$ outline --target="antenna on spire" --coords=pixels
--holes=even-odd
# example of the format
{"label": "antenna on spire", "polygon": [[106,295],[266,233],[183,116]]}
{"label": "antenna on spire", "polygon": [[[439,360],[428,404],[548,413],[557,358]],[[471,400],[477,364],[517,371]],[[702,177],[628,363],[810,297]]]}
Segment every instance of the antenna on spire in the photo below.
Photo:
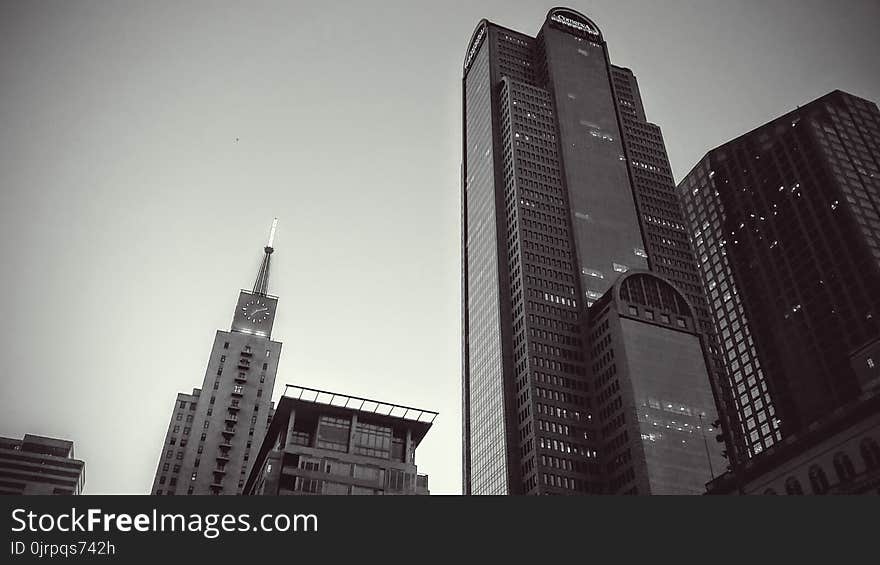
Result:
{"label": "antenna on spire", "polygon": [[273,246],[278,220],[277,216],[273,221],[267,244],[264,248],[264,255],[253,289],[253,293],[264,295],[268,294],[268,288],[270,264],[271,255],[274,250]]}
{"label": "antenna on spire", "polygon": [[[272,249],[275,235],[277,227],[278,219],[276,216],[273,220],[267,244],[266,249]],[[266,251],[269,252],[271,251]]]}

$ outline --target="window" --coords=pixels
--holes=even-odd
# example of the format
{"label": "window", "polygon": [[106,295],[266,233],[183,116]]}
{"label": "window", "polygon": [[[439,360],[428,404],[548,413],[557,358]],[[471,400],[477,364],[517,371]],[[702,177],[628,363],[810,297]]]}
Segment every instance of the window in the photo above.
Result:
{"label": "window", "polygon": [[185,401],[181,401],[180,403],[180,407],[181,409],[185,409],[186,407],[186,403]]}
{"label": "window", "polygon": [[786,480],[785,485],[786,493],[789,495],[804,495],[803,489],[799,481],[794,477],[790,477]]}
{"label": "window", "polygon": [[348,438],[351,427],[351,421],[345,418],[335,418],[331,416],[321,416],[318,422],[318,438],[315,446],[336,451],[348,451]]}
{"label": "window", "polygon": [[874,469],[880,466],[880,447],[877,442],[877,441],[870,437],[863,439],[860,443],[860,452],[867,469]]}
{"label": "window", "polygon": [[386,459],[389,458],[391,451],[391,437],[392,433],[391,428],[362,422],[357,422],[354,440],[354,452],[359,454]]}
{"label": "window", "polygon": [[633,306],[630,305],[628,308],[628,313],[631,315],[636,316],[638,315],[638,311],[637,307]]}
{"label": "window", "polygon": [[223,347],[224,349],[228,349],[229,347],[229,342],[225,342]]}
{"label": "window", "polygon": [[809,470],[809,477],[811,486],[813,493],[819,495],[826,494],[829,489],[829,485],[827,477],[824,471],[818,465],[813,465]]}
{"label": "window", "polygon": [[855,475],[854,467],[851,460],[847,454],[839,452],[834,455],[833,463],[837,476],[840,482],[845,482],[851,480]]}
{"label": "window", "polygon": [[316,494],[321,492],[321,486],[322,481],[316,479],[312,479],[296,478],[295,490],[297,491],[309,493],[316,493]]}
{"label": "window", "polygon": [[644,313],[646,318],[650,320],[654,320],[654,312],[651,310],[645,310],[645,312]]}

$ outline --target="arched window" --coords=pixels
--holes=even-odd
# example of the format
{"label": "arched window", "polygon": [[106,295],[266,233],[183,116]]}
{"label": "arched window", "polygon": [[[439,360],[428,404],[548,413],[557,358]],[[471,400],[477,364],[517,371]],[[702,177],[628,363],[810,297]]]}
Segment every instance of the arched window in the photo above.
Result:
{"label": "arched window", "polygon": [[776,491],[772,488],[768,488],[762,493],[765,495],[777,495]]}
{"label": "arched window", "polygon": [[818,465],[813,465],[809,470],[809,479],[813,493],[819,495],[826,494],[829,489],[829,485],[827,477],[824,471]]}
{"label": "arched window", "polygon": [[838,479],[842,482],[850,481],[855,475],[854,467],[850,458],[848,455],[842,452],[837,452],[834,457],[833,462]]}
{"label": "arched window", "polygon": [[880,447],[877,442],[877,441],[870,437],[862,440],[860,444],[860,452],[865,464],[868,469],[872,469],[880,467]]}
{"label": "arched window", "polygon": [[793,477],[789,477],[785,483],[786,494],[791,495],[803,495],[804,493],[803,489],[800,483],[797,478]]}

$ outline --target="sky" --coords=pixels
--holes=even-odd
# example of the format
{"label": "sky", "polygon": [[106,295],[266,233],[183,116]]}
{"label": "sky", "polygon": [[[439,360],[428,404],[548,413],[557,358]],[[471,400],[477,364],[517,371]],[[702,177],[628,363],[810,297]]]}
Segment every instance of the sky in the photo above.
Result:
{"label": "sky", "polygon": [[[86,461],[86,494],[149,493],[176,394],[201,386],[215,331],[229,329],[239,288],[252,287],[272,218],[279,217],[269,292],[280,297],[273,338],[284,343],[273,399],[290,383],[429,409],[441,413],[416,454],[420,472],[429,474],[432,494],[460,494],[461,461],[460,242],[461,66],[471,34],[481,18],[534,35],[554,3],[531,0],[471,1],[232,2],[34,0],[0,3],[0,283],[5,300],[0,310],[0,436],[38,434],[74,440],[76,456]],[[612,61],[636,73],[649,120],[662,127],[676,180],[681,178],[708,150],[836,88],[880,102],[880,2],[805,0],[574,0],[567,5],[591,17],[604,33]]]}

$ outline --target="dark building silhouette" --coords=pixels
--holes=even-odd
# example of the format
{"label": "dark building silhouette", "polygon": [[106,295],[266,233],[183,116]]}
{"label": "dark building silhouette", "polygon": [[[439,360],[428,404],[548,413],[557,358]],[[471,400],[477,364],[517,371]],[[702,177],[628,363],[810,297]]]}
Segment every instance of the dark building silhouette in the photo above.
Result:
{"label": "dark building silhouette", "polygon": [[85,480],[85,463],[75,458],[73,442],[65,440],[27,434],[20,440],[0,437],[0,494],[7,495],[81,495]]}
{"label": "dark building silhouette", "polygon": [[271,398],[282,344],[270,339],[278,298],[268,294],[269,273],[275,228],[274,222],[253,289],[240,291],[230,331],[217,330],[207,366],[202,388],[193,390],[192,394],[178,394],[161,452],[151,493],[158,495],[183,494],[241,494],[252,460],[263,440],[272,412]]}
{"label": "dark building silhouette", "polygon": [[[700,273],[707,292],[720,347],[736,368],[730,375],[734,400],[728,414],[733,433],[743,438],[750,458],[762,453],[763,465],[781,452],[794,453],[791,444],[804,445],[804,433],[817,440],[814,428],[838,410],[858,413],[858,403],[880,383],[877,365],[880,357],[880,187],[880,114],[875,104],[837,90],[710,151],[678,185],[700,266]],[[744,481],[758,463],[746,460],[740,474]]]}
{"label": "dark building silhouette", "polygon": [[[710,461],[717,460],[718,448],[699,439],[715,419],[710,382],[716,362],[704,353],[700,333],[711,327],[659,129],[646,121],[635,77],[629,70],[611,65],[603,35],[590,19],[570,9],[554,8],[535,38],[482,20],[467,47],[463,75],[462,249],[463,263],[463,492],[467,494],[538,494],[678,492],[676,485],[645,478],[682,454],[665,448],[667,441],[700,453],[703,483],[711,478]],[[649,355],[650,344],[672,332],[693,337],[668,341],[678,355],[689,354],[702,378],[683,377],[705,391],[680,399],[674,375],[668,375],[666,392],[637,384],[641,375],[625,369],[631,360]],[[596,343],[595,325],[607,320],[596,308],[604,298],[618,313],[623,303],[614,284],[626,274],[638,272],[638,287],[649,291],[633,298],[640,321],[613,319],[630,341],[606,350]],[[682,413],[682,407],[704,422],[665,428],[662,436],[639,432],[639,417],[659,424],[664,420],[646,411],[649,397]],[[693,476],[677,485],[690,492]],[[660,322],[661,309],[672,323]],[[678,327],[676,311],[687,325]],[[655,466],[647,465],[650,450]]]}
{"label": "dark building silhouette", "polygon": [[264,441],[258,452],[245,488],[245,494],[256,495],[428,495],[428,476],[418,474],[415,459],[415,450],[430,428],[437,413],[429,411],[297,386],[288,385],[279,403]]}
{"label": "dark building silhouette", "polygon": [[820,418],[805,429],[788,436],[760,454],[739,466],[736,473],[727,473],[709,483],[709,494],[785,495],[866,494],[880,495],[880,391],[874,390]]}

